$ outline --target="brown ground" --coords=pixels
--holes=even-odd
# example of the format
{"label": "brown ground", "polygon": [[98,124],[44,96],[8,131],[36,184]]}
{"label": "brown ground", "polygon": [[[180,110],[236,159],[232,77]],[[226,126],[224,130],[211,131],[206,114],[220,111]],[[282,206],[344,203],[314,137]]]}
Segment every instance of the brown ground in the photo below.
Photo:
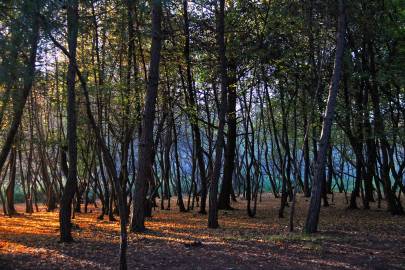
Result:
{"label": "brown ground", "polygon": [[[327,208],[323,208],[321,213],[320,232],[312,236],[307,236],[300,233],[306,212],[307,200],[300,196],[296,214],[296,233],[288,233],[288,218],[280,219],[276,216],[279,200],[267,197],[260,203],[256,218],[247,218],[244,201],[240,199],[234,206],[240,210],[232,211],[220,211],[219,218],[221,229],[206,229],[207,217],[194,212],[180,213],[176,210],[156,210],[152,219],[147,222],[148,232],[143,234],[129,234],[128,269],[329,269],[405,269],[405,218],[392,216],[386,212],[378,209],[349,211],[345,209],[344,198],[338,195],[334,204]],[[118,263],[119,227],[117,222],[98,221],[93,207],[93,214],[78,214],[74,222],[79,225],[74,231],[74,236],[77,242],[72,244],[58,244],[58,214],[43,211],[30,215],[23,214],[12,218],[0,216],[0,269],[116,269]],[[188,246],[193,241],[202,241],[202,246]]]}

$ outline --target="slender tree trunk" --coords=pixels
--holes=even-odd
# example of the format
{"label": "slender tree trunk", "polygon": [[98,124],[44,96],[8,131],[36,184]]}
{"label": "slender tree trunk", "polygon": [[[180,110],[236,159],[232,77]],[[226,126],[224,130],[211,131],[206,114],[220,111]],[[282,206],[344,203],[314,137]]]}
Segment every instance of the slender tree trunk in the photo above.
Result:
{"label": "slender tree trunk", "polygon": [[229,62],[230,79],[228,85],[228,92],[227,115],[227,123],[228,127],[227,136],[227,143],[225,151],[224,172],[220,195],[219,194],[218,207],[220,209],[233,209],[230,204],[230,199],[232,191],[232,183],[234,171],[235,164],[236,136],[237,129],[236,114],[236,92],[237,88],[236,86],[237,82],[236,65],[233,60]]}
{"label": "slender tree trunk", "polygon": [[[127,242],[126,213],[126,209],[123,192],[117,174],[114,161],[112,156],[109,151],[106,141],[102,135],[100,127],[97,124],[91,109],[91,103],[86,81],[76,63],[74,63],[75,70],[81,84],[85,100],[86,113],[89,119],[90,125],[95,133],[97,142],[101,149],[106,167],[110,178],[114,185],[114,187],[118,197],[118,201],[120,220],[120,270],[127,270],[126,256]],[[45,30],[52,41],[55,45],[57,47],[70,59],[72,59],[67,49],[56,40],[51,34],[48,29],[48,25],[45,25]]]}
{"label": "slender tree trunk", "polygon": [[[75,82],[76,73],[75,69],[77,41],[78,27],[78,0],[69,0],[67,7],[68,40],[68,47],[70,55],[67,77],[67,130],[68,152],[68,157],[69,163],[67,179],[61,200],[59,217],[60,227],[60,242],[69,242],[73,241],[71,233],[71,215],[72,201],[77,185],[77,153],[76,112],[76,105]],[[78,196],[79,203],[80,205],[80,199]]]}
{"label": "slender tree trunk", "polygon": [[194,92],[192,84],[191,63],[190,52],[190,36],[189,29],[188,6],[188,0],[183,0],[183,10],[184,28],[184,32],[186,39],[184,49],[184,55],[186,62],[187,84],[187,91],[188,95],[186,95],[187,99],[186,100],[189,106],[192,108],[193,112],[190,116],[191,127],[194,135],[194,141],[198,167],[200,177],[201,185],[201,201],[199,213],[206,214],[206,209],[207,187],[208,189],[205,163],[203,153],[203,149],[201,139],[201,135],[198,123],[197,114],[198,110]]}
{"label": "slender tree trunk", "polygon": [[10,216],[15,215],[17,212],[14,205],[15,186],[16,184],[16,149],[14,146],[11,151],[10,158],[9,178],[9,182],[6,190],[6,194],[7,204],[6,203],[7,209],[7,214]]}
{"label": "slender tree trunk", "polygon": [[[310,189],[309,183],[310,169],[309,144],[309,136],[305,136],[304,141],[304,150],[303,148],[304,154],[304,186],[303,190],[305,197],[310,197],[311,192]],[[304,130],[307,131],[308,129],[307,111],[305,108],[304,117]]]}
{"label": "slender tree trunk", "polygon": [[218,115],[219,121],[215,151],[215,161],[211,179],[209,198],[208,228],[219,228],[218,219],[218,207],[217,200],[219,179],[222,165],[222,154],[224,146],[224,132],[227,103],[227,63],[225,47],[225,38],[224,34],[225,22],[225,0],[219,0],[218,26],[217,33],[217,37],[220,67],[221,87],[221,95]]}
{"label": "slender tree trunk", "polygon": [[152,161],[153,145],[153,131],[155,115],[155,109],[159,80],[159,68],[161,47],[162,39],[161,35],[162,5],[161,0],[152,0],[152,40],[150,66],[149,72],[145,106],[143,114],[142,125],[142,131],[140,139],[138,156],[139,168],[135,184],[135,188],[133,196],[133,210],[131,224],[131,231],[135,231],[139,232],[145,230],[144,219],[145,221],[145,210],[146,188],[147,182],[151,182],[153,177],[152,173],[153,159]]}
{"label": "slender tree trunk", "polygon": [[362,136],[359,137],[361,138],[355,137],[352,140],[352,147],[354,151],[356,158],[356,165],[355,163],[356,171],[356,176],[354,180],[354,187],[351,194],[350,199],[349,209],[356,209],[358,208],[357,203],[357,198],[359,195],[361,182],[363,178],[364,163],[363,156],[363,143],[361,142],[362,138],[361,139]]}
{"label": "slender tree trunk", "polygon": [[341,75],[343,62],[344,44],[345,39],[344,35],[345,31],[345,11],[344,0],[339,0],[339,8],[338,25],[336,37],[336,51],[334,68],[330,85],[328,99],[324,117],[319,145],[318,153],[314,169],[314,173],[313,184],[311,194],[311,198],[306,223],[304,229],[306,233],[313,233],[317,231],[321,203],[322,183],[322,174],[325,169],[326,153],[327,155],[328,144],[331,132],[336,104],[337,95],[339,87],[339,83]]}
{"label": "slender tree trunk", "polygon": [[174,116],[172,116],[172,124],[174,139],[175,162],[176,166],[176,175],[177,183],[176,181],[177,193],[177,198],[180,212],[186,212],[186,211],[183,200],[182,188],[181,183],[180,164],[178,144],[178,137],[175,123],[174,122]]}
{"label": "slender tree trunk", "polygon": [[23,86],[18,96],[18,106],[15,108],[9,131],[7,133],[6,138],[0,152],[0,170],[1,170],[6,160],[11,148],[13,144],[14,138],[19,128],[25,105],[28,97],[31,91],[32,86],[34,81],[35,69],[35,65],[37,53],[37,49],[39,37],[39,17],[34,13],[39,11],[39,3],[36,1],[26,1],[33,5],[31,8],[31,10],[34,6],[34,10],[29,15],[31,22],[31,31],[29,34],[29,42],[30,48],[23,79]]}
{"label": "slender tree trunk", "polygon": [[387,138],[385,134],[385,128],[384,121],[380,107],[380,99],[378,91],[377,76],[377,72],[375,66],[375,56],[371,41],[367,47],[369,52],[370,62],[370,70],[372,83],[372,87],[370,89],[371,98],[373,106],[373,110],[375,118],[375,127],[376,137],[379,139],[382,157],[381,174],[381,178],[383,183],[384,191],[388,206],[388,211],[393,215],[400,215],[404,214],[404,210],[402,206],[400,201],[396,198],[395,193],[392,189],[390,175],[389,156],[390,146]]}

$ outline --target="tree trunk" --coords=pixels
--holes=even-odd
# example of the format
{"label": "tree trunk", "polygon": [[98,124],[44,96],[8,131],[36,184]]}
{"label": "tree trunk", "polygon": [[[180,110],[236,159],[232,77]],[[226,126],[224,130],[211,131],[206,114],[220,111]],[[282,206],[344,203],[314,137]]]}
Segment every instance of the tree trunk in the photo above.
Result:
{"label": "tree trunk", "polygon": [[27,60],[26,67],[24,72],[23,83],[23,87],[20,92],[18,96],[18,106],[15,108],[10,128],[7,134],[4,142],[0,152],[0,170],[1,170],[6,160],[12,146],[14,139],[19,127],[24,110],[25,105],[33,84],[35,72],[35,66],[39,36],[39,17],[34,13],[39,11],[39,9],[37,1],[29,1],[35,9],[30,12],[31,26],[31,31],[29,35],[29,43],[30,47],[29,56]]}
{"label": "tree trunk", "polygon": [[10,155],[9,182],[6,190],[6,194],[7,204],[6,203],[7,210],[7,214],[10,216],[15,215],[17,212],[14,205],[15,184],[16,180],[16,149],[17,148],[13,147]]}
{"label": "tree trunk", "polygon": [[208,228],[219,228],[218,219],[218,205],[217,201],[218,189],[218,185],[222,164],[222,154],[224,146],[224,135],[225,119],[227,104],[227,63],[225,47],[225,39],[224,32],[225,24],[224,20],[225,14],[225,0],[219,0],[218,26],[217,33],[217,37],[219,57],[219,62],[221,82],[221,95],[219,109],[218,113],[219,123],[217,134],[217,139],[215,149],[215,161],[212,175],[209,196],[209,205]]}
{"label": "tree trunk", "polygon": [[400,201],[396,199],[394,191],[392,189],[391,184],[389,162],[389,152],[390,146],[385,134],[385,129],[384,120],[380,108],[380,99],[378,91],[377,76],[375,65],[375,57],[373,48],[371,42],[367,46],[368,50],[370,59],[370,71],[371,75],[372,85],[370,89],[371,98],[373,106],[373,110],[375,118],[375,128],[376,136],[379,140],[382,154],[381,177],[388,206],[388,211],[393,215],[400,215],[404,214],[404,211]]}
{"label": "tree trunk", "polygon": [[344,0],[339,0],[339,8],[338,25],[336,37],[336,51],[334,68],[330,85],[329,92],[322,129],[317,157],[314,169],[314,173],[313,184],[311,192],[311,198],[308,213],[304,230],[307,233],[313,233],[317,231],[321,203],[322,183],[322,176],[325,169],[326,153],[327,155],[328,144],[331,132],[336,104],[337,95],[339,87],[339,83],[341,75],[343,62],[343,56],[345,39],[344,35],[345,31],[345,11]]}
{"label": "tree trunk", "polygon": [[228,127],[227,136],[227,143],[225,151],[224,172],[220,195],[219,194],[218,207],[220,209],[233,209],[230,204],[230,199],[232,191],[232,183],[235,164],[236,144],[237,129],[236,112],[236,106],[237,74],[236,65],[234,61],[230,61],[228,66],[230,73],[230,79],[228,85],[228,92],[227,115],[227,123]]}
{"label": "tree trunk", "polygon": [[201,139],[201,135],[198,123],[197,114],[198,110],[194,92],[192,84],[191,63],[190,52],[190,35],[189,30],[188,7],[188,0],[183,0],[183,10],[184,28],[184,32],[186,39],[184,49],[184,56],[186,61],[187,83],[187,89],[188,95],[186,95],[186,101],[192,109],[194,113],[189,116],[191,124],[192,131],[194,135],[194,141],[197,160],[201,184],[201,195],[200,214],[206,214],[206,209],[207,187],[208,189],[205,163],[203,153],[203,149]]}
{"label": "tree trunk", "polygon": [[184,206],[181,182],[180,165],[179,155],[178,150],[179,152],[178,145],[178,137],[176,127],[174,120],[174,116],[172,114],[172,126],[174,138],[174,145],[175,157],[176,171],[176,175],[177,183],[176,181],[177,193],[177,198],[180,212],[186,212],[185,206]]}
{"label": "tree trunk", "polygon": [[131,224],[131,231],[138,232],[145,230],[144,219],[145,221],[145,209],[146,187],[147,182],[151,182],[153,177],[152,172],[152,168],[153,162],[152,158],[153,148],[153,131],[155,115],[155,108],[159,82],[159,69],[161,46],[162,40],[161,31],[162,4],[161,0],[152,0],[152,36],[151,55],[147,89],[145,106],[143,114],[142,125],[142,131],[139,144],[139,149],[138,158],[139,166],[138,173],[135,184],[135,188],[133,196],[133,210]]}
{"label": "tree trunk", "polygon": [[59,217],[60,227],[60,242],[72,242],[73,240],[71,233],[71,216],[72,200],[76,190],[77,184],[77,156],[76,109],[75,81],[76,73],[75,69],[77,40],[78,30],[78,0],[69,0],[67,7],[68,42],[68,48],[70,55],[67,77],[67,130],[68,152],[68,160],[69,162],[67,179],[61,200]]}

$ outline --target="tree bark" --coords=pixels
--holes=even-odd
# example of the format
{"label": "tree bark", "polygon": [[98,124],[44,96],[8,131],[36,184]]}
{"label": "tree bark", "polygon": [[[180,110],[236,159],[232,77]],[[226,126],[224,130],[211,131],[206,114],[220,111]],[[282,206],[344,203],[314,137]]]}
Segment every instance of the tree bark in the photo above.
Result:
{"label": "tree bark", "polygon": [[218,209],[233,209],[230,203],[230,199],[232,191],[232,185],[235,163],[237,127],[236,116],[236,96],[237,98],[236,90],[237,78],[236,69],[236,65],[233,61],[229,61],[230,80],[228,86],[227,121],[228,128],[227,135],[227,143],[225,151],[224,172],[220,195],[218,201]]}
{"label": "tree bark", "polygon": [[177,196],[178,204],[180,212],[186,212],[186,210],[184,204],[182,190],[181,182],[180,165],[179,153],[177,152],[179,151],[178,146],[178,136],[175,123],[174,121],[174,117],[172,114],[172,126],[174,138],[174,144],[176,172],[176,176],[177,182],[176,181],[177,192]]}
{"label": "tree bark", "polygon": [[68,160],[69,162],[67,180],[61,199],[59,216],[60,230],[60,242],[72,242],[73,238],[71,234],[71,222],[72,200],[76,190],[77,182],[77,140],[76,125],[77,127],[75,83],[76,73],[75,69],[78,27],[78,0],[69,0],[67,7],[67,17],[68,39],[68,48],[70,55],[67,77],[67,130],[68,152]]}
{"label": "tree bark", "polygon": [[201,185],[201,201],[199,213],[206,214],[206,209],[207,187],[208,189],[205,163],[203,153],[203,149],[201,139],[201,135],[198,123],[197,114],[198,110],[194,92],[192,84],[191,63],[190,52],[190,36],[189,29],[188,6],[188,0],[183,0],[183,10],[184,28],[184,32],[186,39],[184,49],[184,56],[186,61],[187,89],[186,101],[192,109],[192,113],[190,115],[190,119],[192,131],[194,135],[194,141],[198,167],[200,177]]}
{"label": "tree bark", "polygon": [[338,26],[336,36],[336,51],[334,67],[331,82],[329,88],[329,93],[322,128],[317,157],[314,169],[314,175],[309,209],[304,230],[307,233],[313,233],[317,231],[321,203],[322,183],[322,178],[325,167],[326,156],[333,122],[337,96],[342,69],[345,38],[345,9],[344,0],[339,0],[339,5]]}
{"label": "tree bark", "polygon": [[219,0],[218,26],[217,33],[217,37],[219,57],[219,66],[221,81],[221,96],[218,114],[219,124],[217,134],[217,139],[215,149],[215,161],[211,181],[209,196],[209,205],[208,228],[219,228],[218,219],[218,205],[217,201],[218,191],[218,185],[222,164],[222,154],[224,146],[224,132],[227,103],[227,64],[224,32],[225,24],[224,20],[225,14],[225,0]]}
{"label": "tree bark", "polygon": [[152,173],[153,159],[152,161],[153,145],[153,131],[155,115],[155,110],[159,81],[159,67],[162,38],[161,36],[162,4],[161,0],[152,0],[152,36],[151,55],[145,106],[143,114],[142,125],[142,131],[139,143],[139,151],[138,155],[139,169],[135,184],[135,188],[133,196],[133,210],[131,224],[131,231],[138,232],[146,230],[144,223],[145,217],[144,212],[145,208],[146,188],[147,182],[151,182],[153,177]]}
{"label": "tree bark", "polygon": [[17,212],[14,205],[15,183],[16,185],[16,150],[15,146],[14,146],[11,151],[10,158],[9,178],[9,182],[6,191],[6,196],[7,202],[6,206],[7,208],[7,214],[10,216],[15,215]]}

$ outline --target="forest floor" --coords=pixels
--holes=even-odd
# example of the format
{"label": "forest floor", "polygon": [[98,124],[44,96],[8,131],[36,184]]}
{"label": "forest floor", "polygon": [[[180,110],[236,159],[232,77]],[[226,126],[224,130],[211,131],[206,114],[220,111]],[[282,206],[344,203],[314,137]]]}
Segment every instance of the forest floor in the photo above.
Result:
{"label": "forest floor", "polygon": [[[258,206],[256,218],[247,217],[244,200],[240,199],[232,205],[238,210],[230,211],[220,211],[219,216],[220,229],[206,229],[207,216],[203,216],[194,211],[180,214],[173,200],[172,210],[156,210],[146,224],[149,230],[142,234],[129,234],[128,269],[326,269],[405,269],[405,217],[395,217],[373,205],[371,210],[347,210],[343,196],[337,194],[331,206],[321,209],[320,232],[310,236],[301,233],[307,210],[308,200],[300,195],[297,204],[295,222],[295,233],[288,233],[288,218],[278,219],[279,200],[266,195]],[[118,269],[119,227],[118,222],[102,221],[95,219],[99,210],[91,206],[92,213],[77,213],[75,220],[74,238],[78,241],[71,244],[58,244],[58,212],[41,211],[32,215],[22,214],[11,218],[0,215],[0,269]],[[18,209],[23,213],[23,206],[19,204]],[[193,241],[200,241],[201,244],[192,245]],[[289,208],[285,211],[287,218]]]}

